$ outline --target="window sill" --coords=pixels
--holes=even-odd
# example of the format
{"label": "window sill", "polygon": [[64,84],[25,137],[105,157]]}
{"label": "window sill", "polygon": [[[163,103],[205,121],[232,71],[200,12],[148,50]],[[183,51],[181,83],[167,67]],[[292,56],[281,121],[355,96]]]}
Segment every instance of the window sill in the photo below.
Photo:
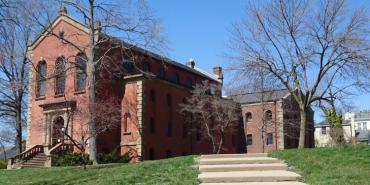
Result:
{"label": "window sill", "polygon": [[86,92],[85,90],[81,90],[79,91],[75,91],[74,94],[75,95],[87,93]]}
{"label": "window sill", "polygon": [[36,101],[41,100],[43,100],[47,98],[44,96],[39,96],[41,97],[36,97],[35,99]]}
{"label": "window sill", "polygon": [[123,135],[131,135],[133,133],[129,132],[124,132]]}
{"label": "window sill", "polygon": [[54,98],[64,97],[64,94],[56,94],[55,96],[54,94]]}

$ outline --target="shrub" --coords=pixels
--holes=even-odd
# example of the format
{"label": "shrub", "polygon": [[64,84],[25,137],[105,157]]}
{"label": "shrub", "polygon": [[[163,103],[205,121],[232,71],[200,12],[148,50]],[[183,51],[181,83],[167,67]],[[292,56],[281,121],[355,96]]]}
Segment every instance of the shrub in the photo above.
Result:
{"label": "shrub", "polygon": [[[84,160],[81,154],[82,153],[78,153],[68,152],[64,155],[60,156],[53,156],[52,161],[52,165],[55,166],[76,166],[83,165]],[[93,162],[89,160],[89,155],[86,154],[85,157],[85,164],[91,165],[92,163]]]}
{"label": "shrub", "polygon": [[128,152],[121,156],[120,153],[115,150],[116,151],[114,151],[110,153],[102,153],[98,154],[97,159],[98,157],[98,161],[100,164],[115,163],[127,163],[131,160],[130,153]]}
{"label": "shrub", "polygon": [[3,160],[0,160],[0,169],[6,169],[7,167],[7,161]]}

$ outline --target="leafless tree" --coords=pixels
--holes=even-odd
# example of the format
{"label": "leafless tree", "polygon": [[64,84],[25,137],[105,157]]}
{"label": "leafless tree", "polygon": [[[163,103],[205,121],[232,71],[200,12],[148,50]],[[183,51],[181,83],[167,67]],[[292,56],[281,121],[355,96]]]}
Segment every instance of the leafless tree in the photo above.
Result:
{"label": "leafless tree", "polygon": [[[25,13],[20,5],[23,3],[28,5],[27,1],[20,0],[16,1],[12,1],[12,6],[9,8],[5,8],[1,14],[7,18],[0,22],[0,45],[2,46],[0,49],[0,116],[3,120],[2,123],[7,122],[13,126],[8,128],[15,129],[15,145],[17,154],[22,153],[22,144],[23,130],[26,122],[25,119],[26,106],[25,102],[27,95],[29,60],[27,54],[27,45],[29,40],[32,36],[32,31],[35,27],[30,18]],[[27,10],[32,11],[34,7],[30,6]]]}
{"label": "leafless tree", "polygon": [[231,68],[247,78],[257,69],[262,69],[268,71],[272,80],[278,84],[285,87],[299,104],[301,121],[300,125],[299,148],[303,148],[305,143],[305,136],[307,121],[306,117],[311,105],[316,101],[330,98],[328,91],[331,87],[334,96],[350,92],[355,88],[359,88],[363,90],[368,90],[369,68],[370,49],[369,34],[369,17],[367,11],[363,9],[352,10],[347,8],[345,0],[328,0],[318,1],[296,0],[274,0],[249,5],[247,9],[247,17],[234,25],[230,42],[231,52],[230,56],[234,62]]}
{"label": "leafless tree", "polygon": [[[86,55],[86,59],[88,68],[87,75],[89,98],[88,124],[91,137],[89,137],[89,147],[90,159],[97,165],[97,160],[96,155],[97,151],[96,144],[96,124],[97,120],[95,107],[96,95],[99,94],[96,80],[99,71],[110,71],[115,77],[122,78],[122,76],[127,75],[127,71],[117,71],[117,69],[121,69],[122,63],[117,66],[117,60],[129,60],[133,62],[140,60],[136,51],[140,48],[150,49],[152,51],[161,51],[165,43],[165,40],[161,33],[161,25],[159,20],[155,17],[145,1],[141,0],[130,1],[128,0],[113,1],[93,0],[56,0],[62,7],[59,12],[61,14],[67,14],[67,9],[74,12],[74,17],[79,17],[81,21],[89,29],[89,40],[87,46],[77,46],[75,42],[67,38],[63,38],[60,34],[49,31],[48,33],[59,38],[66,44],[76,48]],[[49,18],[54,16],[44,16],[44,18],[34,20],[44,26],[46,31],[51,21]],[[110,56],[113,51],[119,51],[120,57]],[[45,19],[49,20],[49,24],[45,24]]]}
{"label": "leafless tree", "polygon": [[200,132],[206,135],[206,139],[209,141],[212,146],[212,152],[217,154],[221,152],[223,147],[226,133],[235,131],[240,119],[240,107],[236,103],[231,100],[220,97],[216,95],[212,95],[210,92],[211,85],[206,81],[201,84],[197,84],[192,92],[192,96],[188,98],[186,104],[181,104],[181,111],[187,118],[191,118],[191,120],[186,120],[195,123],[195,132]]}

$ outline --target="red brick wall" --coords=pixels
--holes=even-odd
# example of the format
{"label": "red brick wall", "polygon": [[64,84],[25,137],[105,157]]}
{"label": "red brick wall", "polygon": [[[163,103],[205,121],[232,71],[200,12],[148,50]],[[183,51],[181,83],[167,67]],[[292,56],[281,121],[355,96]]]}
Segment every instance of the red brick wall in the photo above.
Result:
{"label": "red brick wall", "polygon": [[[252,145],[247,145],[247,153],[256,153],[269,152],[278,149],[278,144],[279,136],[277,132],[279,125],[279,121],[277,117],[277,112],[280,107],[278,103],[272,102],[270,103],[265,103],[262,107],[261,104],[242,105],[242,110],[244,121],[245,135],[252,134]],[[269,124],[268,121],[263,121],[264,119],[265,113],[268,109],[272,111],[272,120]],[[273,145],[266,145],[267,139],[267,133],[273,133]],[[246,119],[246,115],[249,111],[252,115],[252,120],[248,123]],[[264,140],[262,140],[262,133],[264,137]],[[265,124],[264,129],[262,128]],[[265,146],[263,147],[263,142]]]}

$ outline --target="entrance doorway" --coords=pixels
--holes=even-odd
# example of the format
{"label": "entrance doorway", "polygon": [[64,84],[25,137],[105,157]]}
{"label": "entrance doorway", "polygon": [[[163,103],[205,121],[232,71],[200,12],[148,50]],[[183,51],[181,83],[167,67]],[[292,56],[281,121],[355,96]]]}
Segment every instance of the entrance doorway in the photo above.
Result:
{"label": "entrance doorway", "polygon": [[64,128],[64,119],[60,116],[56,118],[55,118],[53,123],[52,136],[52,147],[53,147],[58,144],[64,142],[64,134],[62,129]]}

